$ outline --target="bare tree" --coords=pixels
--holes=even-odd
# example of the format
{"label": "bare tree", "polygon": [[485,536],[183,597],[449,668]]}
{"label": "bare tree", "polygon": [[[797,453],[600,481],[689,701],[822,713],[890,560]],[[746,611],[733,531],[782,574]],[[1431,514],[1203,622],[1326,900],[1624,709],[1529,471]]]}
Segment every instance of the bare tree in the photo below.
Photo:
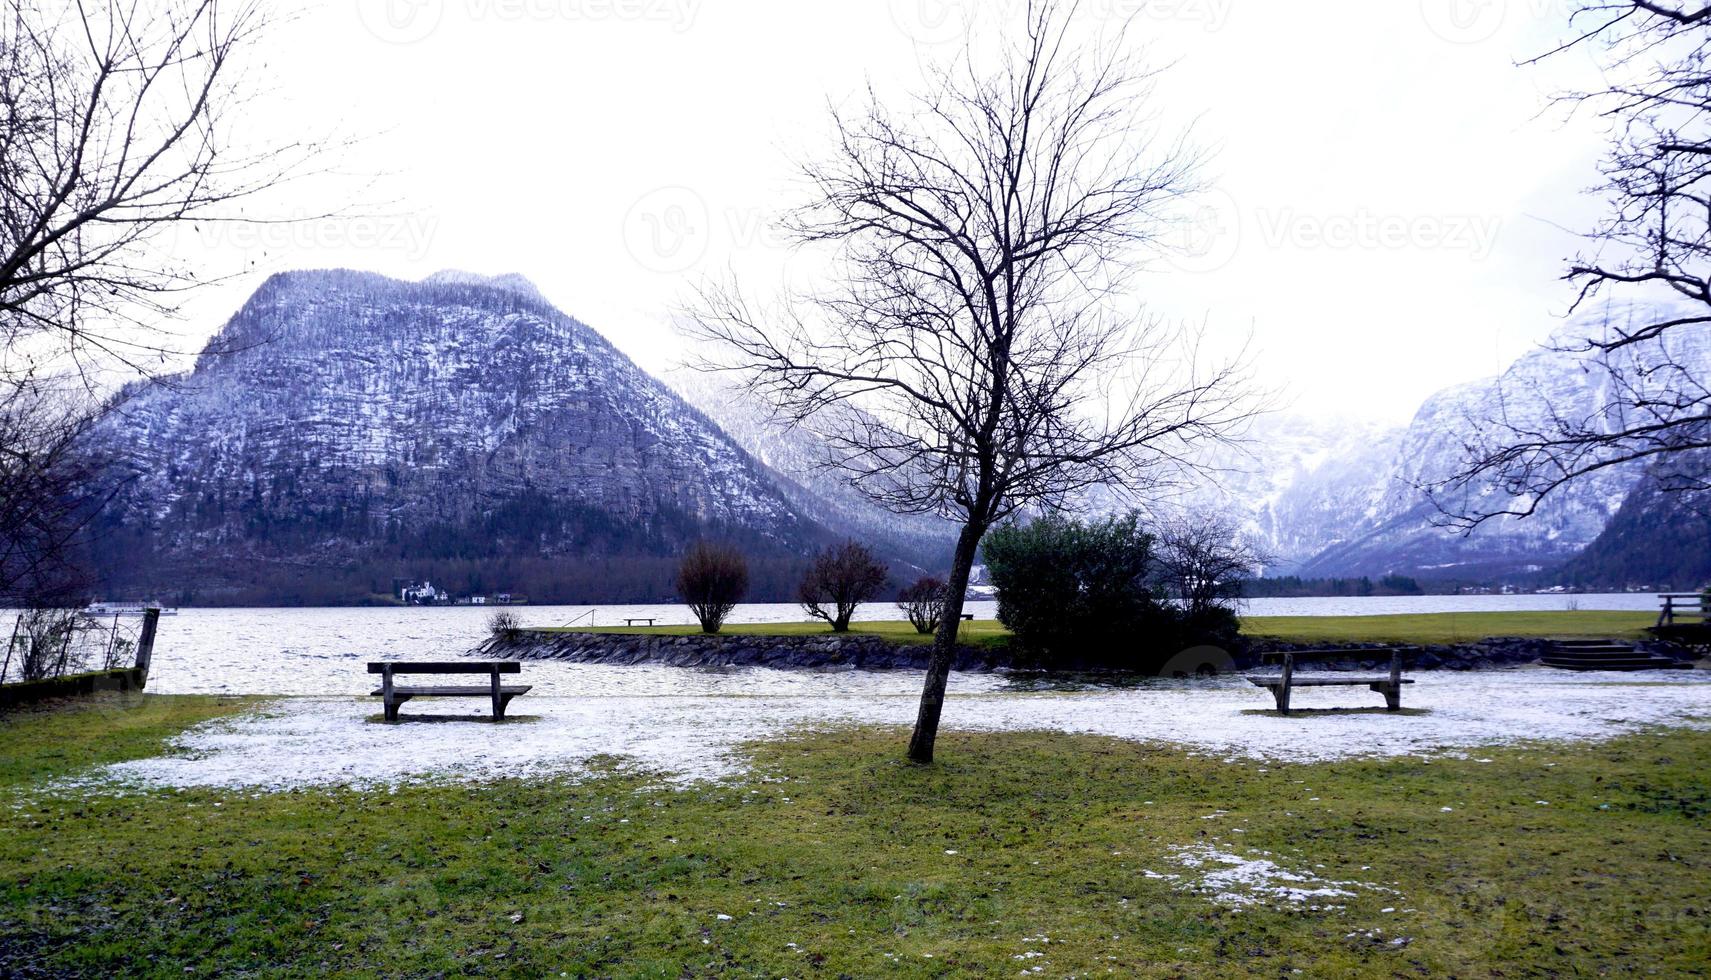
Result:
{"label": "bare tree", "polygon": [[865,545],[851,541],[823,549],[812,559],[799,585],[798,600],[809,615],[830,624],[834,632],[846,632],[854,612],[859,605],[872,600],[885,585],[887,578],[886,568]]}
{"label": "bare tree", "polygon": [[1236,521],[1225,513],[1203,511],[1182,515],[1162,522],[1156,530],[1156,558],[1167,593],[1180,602],[1189,617],[1197,617],[1219,608],[1229,608],[1232,601],[1241,595],[1241,582],[1253,574],[1268,560],[1242,532]]}
{"label": "bare tree", "polygon": [[919,634],[930,634],[937,630],[943,618],[946,601],[945,584],[936,577],[925,576],[901,590],[896,604]]}
{"label": "bare tree", "polygon": [[1543,413],[1496,413],[1465,446],[1466,464],[1449,479],[1426,487],[1451,524],[1469,529],[1495,516],[1528,516],[1565,485],[1612,466],[1650,465],[1666,490],[1711,489],[1701,467],[1677,465],[1711,443],[1711,221],[1711,5],[1683,0],[1580,0],[1571,14],[1568,39],[1534,61],[1591,48],[1602,62],[1604,88],[1562,94],[1557,101],[1571,111],[1592,113],[1610,125],[1612,147],[1600,166],[1608,213],[1588,234],[1588,249],[1571,262],[1564,278],[1577,286],[1573,309],[1597,315],[1601,326],[1555,345],[1585,357],[1585,368],[1610,394],[1591,409],[1551,403]]}
{"label": "bare tree", "polygon": [[1154,76],[1126,52],[1121,36],[1109,45],[1077,46],[1068,35],[1069,11],[1047,0],[1028,4],[1022,28],[1007,33],[989,71],[975,53],[930,74],[923,92],[895,111],[874,93],[853,113],[834,110],[835,147],[804,170],[813,198],[783,222],[798,243],[828,250],[834,284],[763,309],[734,286],[706,288],[694,313],[695,332],[724,353],[709,366],[734,369],[789,422],[813,427],[832,447],[855,487],[896,513],[939,513],[961,523],[909,756],[930,763],[970,570],[984,532],[1018,508],[1068,498],[1108,482],[1143,490],[1161,482],[1161,463],[1181,463],[1187,444],[1218,435],[1249,413],[1237,387],[1244,370],[1237,361],[1203,370],[1190,335],[1124,310],[1129,276],[1167,231],[1177,200],[1194,189],[1198,157],[1181,138],[1163,138],[1146,114]]}
{"label": "bare tree", "polygon": [[124,0],[6,0],[0,32],[0,260],[0,329],[10,370],[51,357],[87,369],[92,361],[112,360],[145,374],[162,351],[158,329],[175,310],[176,296],[203,281],[163,247],[162,236],[186,222],[254,221],[233,206],[296,175],[319,147],[313,142],[271,144],[248,151],[233,147],[232,131],[251,103],[244,56],[270,27],[269,5],[251,0],[169,0],[144,5]]}
{"label": "bare tree", "polygon": [[143,4],[125,0],[5,0],[0,10],[0,536],[0,599],[63,563],[67,544],[100,490],[90,485],[88,467],[73,459],[79,437],[110,404],[106,397],[114,378],[149,376],[170,352],[162,322],[174,315],[179,294],[200,284],[202,278],[174,257],[166,236],[190,222],[254,221],[235,207],[259,192],[299,175],[319,146],[310,141],[237,149],[234,128],[251,105],[244,57],[270,26],[269,4],[247,0],[164,0]]}
{"label": "bare tree", "polygon": [[78,444],[95,417],[87,408],[87,394],[80,385],[48,384],[25,377],[0,385],[0,606],[81,605],[87,583],[80,559],[80,534],[103,499],[103,491],[95,486],[96,457]]}
{"label": "bare tree", "polygon": [[747,591],[749,583],[748,565],[742,553],[731,547],[702,541],[692,546],[681,561],[677,581],[679,594],[697,618],[705,634],[716,634],[720,629],[725,619]]}

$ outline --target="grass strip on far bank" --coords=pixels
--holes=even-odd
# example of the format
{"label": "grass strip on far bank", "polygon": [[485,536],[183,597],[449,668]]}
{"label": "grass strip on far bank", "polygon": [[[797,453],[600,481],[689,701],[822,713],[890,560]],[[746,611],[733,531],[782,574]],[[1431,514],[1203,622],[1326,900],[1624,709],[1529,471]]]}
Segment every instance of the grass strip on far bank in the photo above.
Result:
{"label": "grass strip on far bank", "polygon": [[1638,639],[1644,636],[1643,630],[1656,622],[1656,612],[1584,610],[1558,610],[1550,611],[1460,612],[1348,616],[1242,617],[1242,634],[1251,638],[1267,637],[1305,643],[1339,643],[1362,642],[1426,644],[1457,644],[1493,637],[1573,638],[1580,637]]}
{"label": "grass strip on far bank", "polygon": [[[0,975],[308,976],[325,974],[669,977],[712,974],[755,977],[1101,975],[1155,976],[1695,974],[1711,957],[1711,833],[1711,732],[1665,731],[1596,744],[1512,746],[1430,761],[1414,757],[1316,764],[1229,762],[1166,747],[1052,733],[944,733],[932,768],[902,762],[902,730],[846,729],[756,745],[752,777],[674,790],[618,769],[580,783],[551,778],[374,790],[61,792],[0,806]],[[70,714],[33,721],[36,744],[87,742],[87,719]],[[157,749],[164,715],[110,737],[119,757]],[[83,764],[69,756],[37,773],[44,780]],[[208,704],[160,704],[185,722]],[[1290,902],[1285,889],[1329,889]]]}
{"label": "grass strip on far bank", "polygon": [[[1599,637],[1637,639],[1656,621],[1656,613],[1637,611],[1558,610],[1525,612],[1489,612],[1338,616],[1242,617],[1242,633],[1249,638],[1272,638],[1305,643],[1354,643],[1456,644],[1494,637]],[[726,624],[720,635],[747,636],[833,636],[828,626],[821,622]],[[852,622],[850,634],[882,637],[893,642],[911,644],[931,642],[931,636],[920,634],[906,621]],[[960,641],[973,646],[997,646],[1008,642],[1010,633],[996,620],[977,620],[961,624]],[[545,629],[551,631],[673,636],[701,634],[699,627],[691,625],[647,627],[597,626]]]}
{"label": "grass strip on far bank", "polygon": [[[747,624],[725,624],[719,633],[723,636],[835,636],[828,625],[819,621],[807,622]],[[930,634],[920,634],[907,620],[851,623],[847,636],[876,636],[900,644],[930,644],[933,638]],[[548,632],[585,632],[607,634],[681,636],[703,634],[698,625],[670,625],[649,627],[600,626],[548,628]],[[1008,642],[1010,633],[996,620],[975,620],[962,623],[959,632],[959,642],[974,646],[991,646]]]}

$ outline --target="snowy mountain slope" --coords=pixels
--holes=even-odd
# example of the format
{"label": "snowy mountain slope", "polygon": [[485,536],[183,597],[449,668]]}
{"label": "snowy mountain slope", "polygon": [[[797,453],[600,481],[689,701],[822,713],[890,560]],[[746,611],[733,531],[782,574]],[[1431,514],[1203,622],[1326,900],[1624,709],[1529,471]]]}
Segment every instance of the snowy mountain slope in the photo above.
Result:
{"label": "snowy mountain slope", "polygon": [[93,436],[117,460],[124,487],[102,518],[125,561],[147,554],[155,565],[228,570],[256,560],[342,568],[387,556],[451,558],[520,552],[545,556],[666,552],[702,533],[738,538],[763,551],[798,554],[830,535],[790,502],[770,474],[703,415],[638,368],[589,327],[551,308],[525,280],[444,273],[415,284],[366,273],[336,270],[287,273],[271,277],[230,321],[185,378],[133,394]]}
{"label": "snowy mountain slope", "polygon": [[[1505,420],[1521,428],[1541,427],[1554,413],[1569,418],[1591,418],[1606,409],[1614,398],[1609,373],[1582,355],[1552,348],[1596,331],[1608,311],[1566,323],[1549,345],[1522,356],[1500,376],[1447,388],[1428,399],[1397,439],[1389,458],[1371,472],[1368,480],[1323,486],[1308,480],[1287,496],[1360,494],[1369,503],[1360,519],[1301,568],[1304,575],[1380,574],[1393,571],[1427,577],[1472,579],[1538,570],[1571,557],[1600,535],[1639,481],[1644,467],[1637,464],[1610,467],[1571,483],[1549,498],[1527,519],[1492,519],[1467,536],[1434,525],[1437,510],[1418,488],[1448,478],[1461,466],[1467,443],[1503,430],[1493,420]],[[1679,332],[1669,339],[1673,354],[1704,377],[1711,376],[1711,334],[1703,329]],[[1635,356],[1643,363],[1656,362],[1656,353],[1641,349]],[[1488,498],[1501,492],[1487,485],[1474,491]]]}
{"label": "snowy mountain slope", "polygon": [[684,369],[670,373],[666,380],[690,403],[696,405],[747,451],[780,477],[780,486],[792,503],[813,519],[878,544],[929,571],[939,570],[948,563],[957,529],[943,518],[925,515],[899,515],[887,511],[854,489],[836,468],[827,466],[829,448],[810,430],[773,421],[764,407],[723,377]]}

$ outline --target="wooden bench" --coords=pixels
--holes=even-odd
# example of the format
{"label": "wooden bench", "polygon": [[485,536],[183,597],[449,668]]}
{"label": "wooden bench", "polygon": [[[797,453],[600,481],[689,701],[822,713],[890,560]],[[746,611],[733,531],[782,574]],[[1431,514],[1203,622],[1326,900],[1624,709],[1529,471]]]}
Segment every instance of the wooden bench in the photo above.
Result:
{"label": "wooden bench", "polygon": [[1660,603],[1660,614],[1655,626],[1664,627],[1675,625],[1678,618],[1684,616],[1691,617],[1701,623],[1711,622],[1711,618],[1707,617],[1703,593],[1668,593],[1659,595]]}
{"label": "wooden bench", "polygon": [[652,627],[655,622],[655,618],[643,617],[626,618],[625,622],[627,627],[632,627],[638,623],[645,623],[648,627]]}
{"label": "wooden bench", "polygon": [[[371,692],[371,696],[382,696],[385,719],[389,722],[398,722],[398,710],[403,703],[415,697],[486,697],[491,699],[494,722],[502,720],[509,701],[528,692],[532,685],[501,685],[500,674],[520,674],[521,663],[516,661],[495,661],[415,662],[389,661],[367,663],[368,673],[381,675],[381,687]],[[395,675],[420,675],[424,674],[487,674],[491,680],[486,685],[447,685],[408,687],[397,686],[394,681]]]}
{"label": "wooden bench", "polygon": [[[1372,691],[1384,695],[1387,710],[1401,710],[1401,686],[1415,681],[1401,677],[1403,648],[1393,648],[1388,650],[1323,650],[1289,651],[1279,654],[1266,654],[1265,658],[1281,657],[1282,665],[1281,674],[1249,674],[1246,679],[1257,686],[1268,688],[1273,693],[1278,711],[1283,714],[1289,713],[1291,690],[1296,687],[1321,686],[1366,686]],[[1318,672],[1300,675],[1294,671],[1297,659],[1368,659],[1372,654],[1390,654],[1390,669],[1386,675],[1379,676],[1337,672]]]}

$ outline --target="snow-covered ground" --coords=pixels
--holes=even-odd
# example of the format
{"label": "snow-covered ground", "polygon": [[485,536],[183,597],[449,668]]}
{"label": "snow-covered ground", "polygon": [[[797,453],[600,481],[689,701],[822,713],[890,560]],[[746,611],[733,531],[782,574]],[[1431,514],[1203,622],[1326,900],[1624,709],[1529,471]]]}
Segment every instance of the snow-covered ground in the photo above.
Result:
{"label": "snow-covered ground", "polygon": [[[379,710],[375,699],[326,695],[278,698],[240,716],[200,726],[180,737],[169,755],[112,765],[85,778],[143,785],[277,788],[319,784],[385,785],[420,779],[468,779],[584,773],[593,759],[613,757],[676,782],[729,777],[744,771],[744,743],[802,730],[865,724],[904,726],[913,722],[919,678],[911,672],[676,671],[679,690],[695,687],[697,693],[644,696],[632,692],[641,685],[601,683],[607,671],[639,670],[638,681],[663,668],[594,668],[560,664],[528,664],[522,677],[537,690],[511,704],[512,719],[498,727],[478,717],[486,705],[470,700],[410,702],[405,715],[432,715],[441,720],[389,725],[370,720]],[[1531,739],[1580,740],[1608,737],[1651,725],[1711,726],[1711,670],[1639,674],[1570,674],[1541,668],[1470,673],[1422,673],[1404,695],[1405,706],[1425,712],[1272,715],[1270,694],[1236,677],[1152,682],[1138,688],[1031,693],[1005,691],[998,675],[956,676],[943,718],[947,730],[1062,730],[1170,743],[1215,756],[1308,761],[1367,755],[1438,754]],[[1377,694],[1347,687],[1297,690],[1297,708],[1382,706]]]}

